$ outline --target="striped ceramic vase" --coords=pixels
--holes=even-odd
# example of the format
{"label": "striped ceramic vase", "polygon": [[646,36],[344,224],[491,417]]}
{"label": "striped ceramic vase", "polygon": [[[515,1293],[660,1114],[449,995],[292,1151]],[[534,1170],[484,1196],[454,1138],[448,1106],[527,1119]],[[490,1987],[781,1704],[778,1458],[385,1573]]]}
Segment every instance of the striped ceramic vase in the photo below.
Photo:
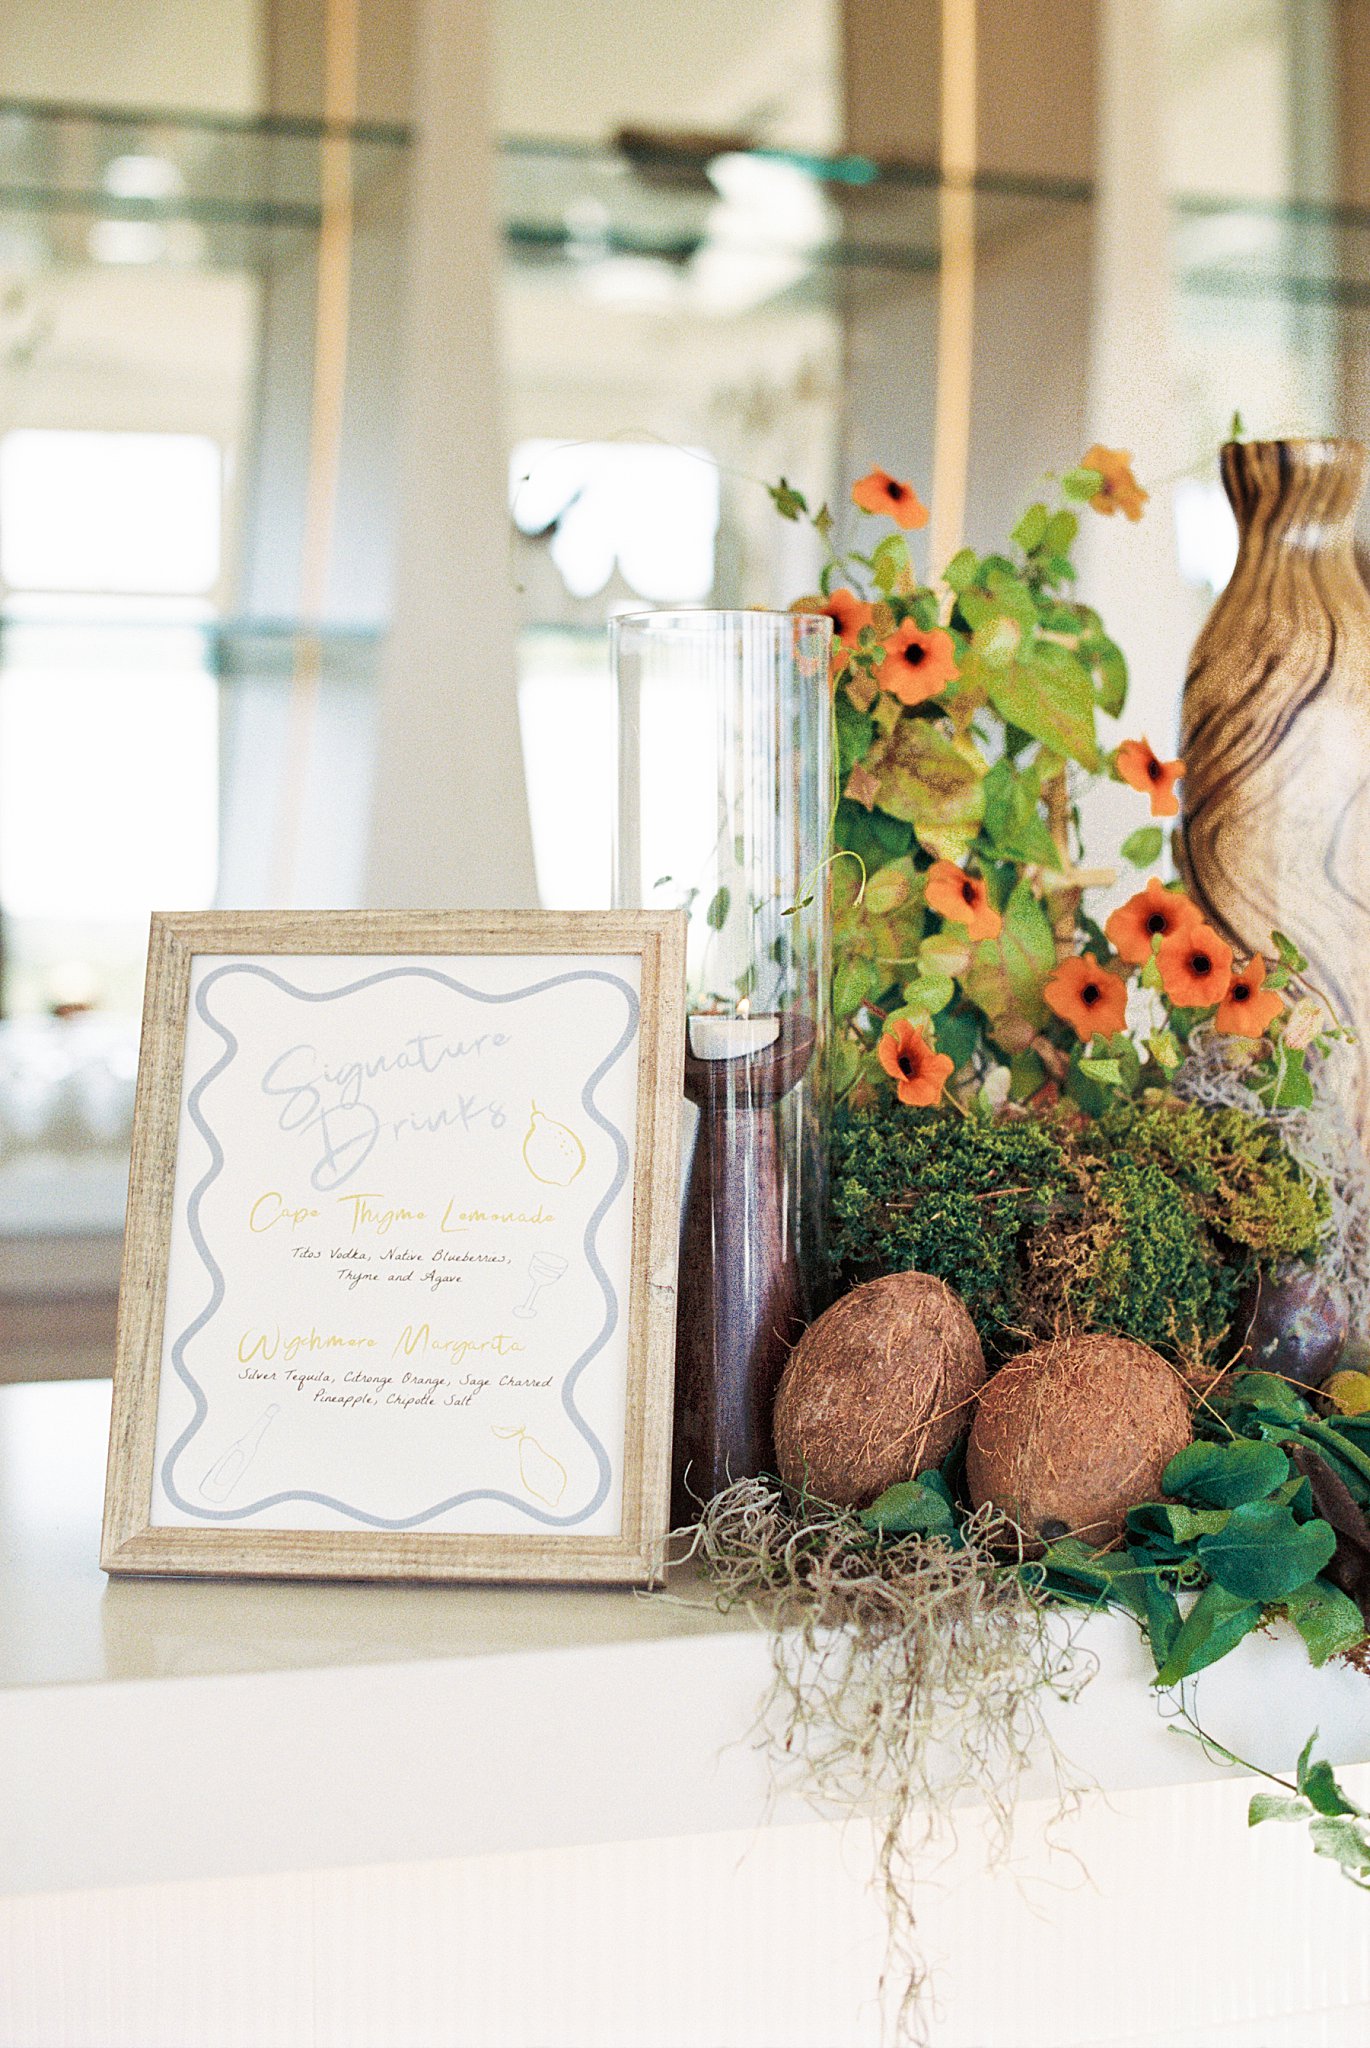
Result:
{"label": "striped ceramic vase", "polygon": [[1244,952],[1272,951],[1272,927],[1288,933],[1310,960],[1310,977],[1360,1035],[1356,1049],[1338,1055],[1339,1088],[1370,1149],[1370,600],[1353,552],[1353,529],[1366,466],[1366,449],[1356,441],[1328,440],[1229,443],[1222,451],[1222,477],[1241,532],[1237,565],[1196,643],[1184,692],[1182,864],[1189,886],[1213,922]]}

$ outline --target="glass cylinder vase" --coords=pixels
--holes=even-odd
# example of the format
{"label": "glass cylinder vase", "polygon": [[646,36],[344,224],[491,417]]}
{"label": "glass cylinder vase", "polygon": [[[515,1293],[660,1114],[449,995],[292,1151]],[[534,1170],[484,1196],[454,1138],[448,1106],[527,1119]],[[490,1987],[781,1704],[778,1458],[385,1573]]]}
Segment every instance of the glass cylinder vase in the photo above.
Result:
{"label": "glass cylinder vase", "polygon": [[820,1302],[824,1264],[828,978],[827,859],[833,802],[829,668],[831,625],[825,617],[769,611],[672,610],[619,616],[612,628],[617,701],[618,775],[615,898],[619,907],[683,907],[688,915],[686,1096],[697,1113],[687,1153],[677,1334],[673,1512],[683,1521],[731,1481],[773,1469],[772,1410],[777,1382],[792,1344]]}

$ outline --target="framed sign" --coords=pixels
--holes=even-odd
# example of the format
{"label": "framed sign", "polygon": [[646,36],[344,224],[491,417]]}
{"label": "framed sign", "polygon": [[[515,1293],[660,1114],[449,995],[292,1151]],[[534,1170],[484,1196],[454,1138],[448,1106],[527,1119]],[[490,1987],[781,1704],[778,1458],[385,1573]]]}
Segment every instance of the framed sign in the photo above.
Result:
{"label": "framed sign", "polygon": [[678,1220],[685,924],[678,913],[458,914],[278,912],[156,916],[151,936],[120,1304],[102,1562],[107,1573],[646,1581],[666,1526]]}

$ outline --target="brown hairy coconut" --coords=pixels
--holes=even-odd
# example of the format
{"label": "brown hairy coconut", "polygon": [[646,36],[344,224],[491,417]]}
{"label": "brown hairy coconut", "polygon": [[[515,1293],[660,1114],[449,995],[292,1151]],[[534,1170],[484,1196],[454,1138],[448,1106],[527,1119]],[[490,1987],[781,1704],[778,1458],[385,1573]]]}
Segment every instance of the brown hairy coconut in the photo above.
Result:
{"label": "brown hairy coconut", "polygon": [[803,1335],[786,1365],[775,1408],[775,1436],[780,1476],[829,1504],[867,1505],[886,1488],[940,1462],[968,1424],[973,1397],[986,1380],[986,1370],[977,1331],[960,1297],[940,1279],[913,1271],[882,1276],[859,1285],[827,1310]]}
{"label": "brown hairy coconut", "polygon": [[977,1507],[990,1501],[1018,1527],[1032,1552],[1069,1532],[1099,1547],[1121,1535],[1128,1509],[1159,1494],[1162,1470],[1192,1437],[1189,1404],[1179,1376],[1153,1349],[1129,1338],[1081,1334],[1047,1343],[1007,1362],[990,1381],[979,1402],[968,1446],[966,1472],[971,1499]]}

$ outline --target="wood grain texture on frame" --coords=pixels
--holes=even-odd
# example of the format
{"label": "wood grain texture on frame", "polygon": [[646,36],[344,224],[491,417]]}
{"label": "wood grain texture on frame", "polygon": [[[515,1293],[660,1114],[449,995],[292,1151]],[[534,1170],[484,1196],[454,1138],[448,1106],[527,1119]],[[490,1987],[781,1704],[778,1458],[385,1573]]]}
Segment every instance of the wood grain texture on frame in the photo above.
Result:
{"label": "wood grain texture on frame", "polygon": [[[656,1572],[668,1515],[679,1206],[679,1159],[684,1041],[684,916],[676,912],[282,912],[165,913],[152,919],[119,1311],[101,1564],[110,1574],[647,1583]],[[621,1529],[619,1535],[465,1534],[414,1531],[230,1529],[151,1525],[155,1444],[191,964],[196,955],[635,956],[641,965]]]}

